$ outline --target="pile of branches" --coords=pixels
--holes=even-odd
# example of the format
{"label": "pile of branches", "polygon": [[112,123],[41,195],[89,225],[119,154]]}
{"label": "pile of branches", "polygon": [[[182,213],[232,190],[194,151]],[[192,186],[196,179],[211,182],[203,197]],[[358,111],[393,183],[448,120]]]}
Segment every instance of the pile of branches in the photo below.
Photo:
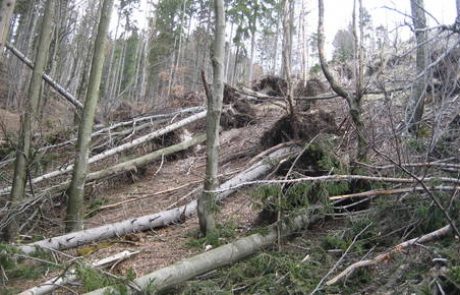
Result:
{"label": "pile of branches", "polygon": [[[197,135],[184,137],[184,127],[193,122],[205,119],[206,111],[200,107],[195,107],[164,114],[152,114],[140,116],[124,121],[113,123],[108,126],[100,126],[91,134],[92,140],[92,146],[89,161],[91,171],[89,172],[86,180],[89,185],[112,178],[118,175],[135,173],[148,164],[157,159],[186,150],[191,147],[205,141],[205,135]],[[36,224],[32,222],[41,211],[42,204],[62,194],[69,187],[73,163],[60,163],[56,170],[46,171],[40,175],[31,175],[28,181],[26,198],[18,204],[10,204],[5,197],[0,209],[0,229],[5,228],[14,216],[20,216],[28,211],[29,217],[23,224],[21,228]],[[68,140],[39,148],[39,153],[48,154],[60,154],[61,156],[75,145],[76,137]],[[129,152],[131,159],[120,162],[114,155]],[[1,162],[3,169],[12,169],[11,165],[15,159],[9,159]],[[7,185],[0,188],[0,195],[6,196],[10,193],[11,187]]]}

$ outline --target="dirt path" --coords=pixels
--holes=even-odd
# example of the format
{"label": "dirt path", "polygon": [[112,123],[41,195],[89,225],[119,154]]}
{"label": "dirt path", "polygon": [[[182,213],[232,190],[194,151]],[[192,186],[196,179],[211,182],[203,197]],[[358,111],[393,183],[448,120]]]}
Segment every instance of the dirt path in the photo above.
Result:
{"label": "dirt path", "polygon": [[[131,218],[155,213],[190,201],[194,196],[190,194],[194,189],[199,188],[203,180],[205,167],[205,151],[204,147],[197,151],[190,152],[184,157],[176,160],[166,159],[150,164],[141,175],[126,176],[117,178],[96,186],[90,194],[89,203],[104,199],[104,206],[116,206],[109,209],[100,210],[85,221],[86,227],[90,228]],[[193,217],[180,224],[168,227],[130,235],[66,251],[69,255],[82,256],[91,261],[99,259],[127,250],[141,251],[138,255],[116,265],[113,273],[125,275],[130,268],[138,277],[195,254],[204,251],[206,245],[190,246],[191,242],[195,241],[198,233],[198,218]],[[260,151],[259,143],[262,136],[282,114],[277,110],[265,110],[265,114],[256,125],[252,125],[242,128],[225,131],[221,133],[220,170],[220,182],[223,182],[244,169],[251,158]],[[224,201],[216,218],[220,224],[231,224],[235,237],[243,236],[252,227],[257,216],[257,210],[253,208],[250,191],[240,190]],[[28,282],[32,287],[45,279]]]}

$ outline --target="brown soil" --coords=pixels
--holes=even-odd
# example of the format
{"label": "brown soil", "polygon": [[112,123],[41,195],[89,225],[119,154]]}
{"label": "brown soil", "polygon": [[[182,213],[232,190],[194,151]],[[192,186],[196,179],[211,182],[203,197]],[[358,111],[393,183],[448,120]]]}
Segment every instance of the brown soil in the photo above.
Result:
{"label": "brown soil", "polygon": [[[168,208],[184,204],[197,196],[189,193],[201,185],[204,176],[205,162],[205,148],[196,148],[184,158],[174,160],[170,159],[159,160],[151,164],[141,173],[136,175],[129,181],[120,181],[119,178],[105,181],[95,185],[87,192],[87,201],[88,207],[97,200],[105,200],[105,205],[116,205],[112,208],[95,211],[94,215],[85,220],[86,227],[90,228],[131,218],[159,212]],[[115,274],[126,274],[128,269],[132,269],[138,277],[204,250],[204,246],[200,248],[192,248],[186,244],[196,238],[198,230],[198,219],[193,217],[180,224],[126,236],[99,243],[93,250],[87,251],[87,246],[66,251],[66,253],[75,256],[82,254],[90,261],[109,256],[127,249],[141,251],[138,255],[118,264],[114,270]],[[257,124],[229,130],[221,133],[220,172],[219,182],[223,182],[245,168],[248,162],[260,148],[261,137],[272,131],[273,124],[282,115],[279,109],[270,109],[259,107],[255,111],[258,117]],[[241,236],[254,226],[258,210],[254,209],[249,191],[240,190],[223,202],[217,218],[221,224],[230,222],[236,225],[236,236]],[[56,235],[62,232],[62,223],[60,226],[46,227],[47,236]],[[337,119],[320,113],[315,116],[325,121]],[[26,285],[22,282],[12,282],[10,286],[25,289]],[[27,286],[34,286],[46,278],[27,281]],[[337,103],[330,103],[330,107],[337,107]],[[316,131],[324,130],[319,124]]]}
{"label": "brown soil", "polygon": [[[285,116],[278,120],[273,126],[273,127],[264,134],[261,139],[261,145],[266,149],[281,143],[299,139],[308,141],[321,133],[326,133],[337,134],[339,129],[336,124],[335,117],[330,113],[320,110],[307,113],[304,113],[298,116],[298,121],[296,122],[296,126],[292,126],[292,121],[290,116]],[[294,133],[294,128],[296,128],[298,133],[296,136]]]}

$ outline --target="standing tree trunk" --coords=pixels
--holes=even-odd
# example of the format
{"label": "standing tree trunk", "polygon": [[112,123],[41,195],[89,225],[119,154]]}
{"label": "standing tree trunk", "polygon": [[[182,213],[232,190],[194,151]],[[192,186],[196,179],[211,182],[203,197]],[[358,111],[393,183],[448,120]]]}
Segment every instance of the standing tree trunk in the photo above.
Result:
{"label": "standing tree trunk", "polygon": [[[19,201],[24,197],[28,166],[28,162],[30,159],[30,152],[32,137],[32,119],[36,117],[42,82],[42,77],[44,69],[46,65],[49,46],[51,38],[53,16],[55,0],[47,0],[41,30],[35,65],[33,71],[31,80],[28,91],[28,99],[25,110],[21,117],[21,134],[16,152],[15,168],[12,189],[9,201],[13,204]],[[13,219],[6,229],[5,239],[11,241],[17,234],[17,223]]]}
{"label": "standing tree trunk", "polygon": [[[254,31],[251,31],[251,40],[250,59],[249,69],[248,80],[248,86],[251,87],[251,85],[253,78],[253,69],[255,53],[255,43],[256,29],[252,30]],[[255,28],[255,24],[252,26]],[[253,21],[256,22],[256,20]]]}
{"label": "standing tree trunk", "polygon": [[13,14],[15,4],[16,0],[4,0],[0,2],[0,64],[3,60],[3,53],[6,42],[7,41],[10,24],[10,21]]}
{"label": "standing tree trunk", "polygon": [[225,66],[225,74],[224,78],[226,83],[229,83],[229,75],[230,61],[232,50],[231,51],[232,47],[233,31],[234,24],[232,21],[231,24],[229,39],[228,44],[226,61]]}
{"label": "standing tree trunk", "polygon": [[282,50],[283,70],[287,88],[286,93],[284,94],[288,111],[289,113],[293,139],[298,139],[299,135],[299,121],[296,112],[294,104],[293,93],[293,85],[291,71],[292,52],[293,12],[293,0],[283,0],[283,14],[282,19],[283,35]]}
{"label": "standing tree trunk", "polygon": [[[272,75],[277,75],[277,70],[278,52],[278,47],[279,33],[279,29],[280,21],[278,16],[276,23],[275,31],[274,44],[274,51],[272,67]],[[278,15],[279,17],[279,13],[278,11]]]}
{"label": "standing tree trunk", "polygon": [[458,30],[459,27],[460,29],[460,0],[456,0],[456,9],[457,15],[456,19],[455,24]]}
{"label": "standing tree trunk", "polygon": [[113,4],[113,0],[103,0],[97,36],[95,42],[95,46],[88,88],[84,108],[83,116],[80,122],[75,160],[71,183],[68,192],[67,214],[65,222],[66,226],[66,231],[82,230],[82,214],[85,178],[86,178],[91,137],[98,97],[103,67],[106,41],[111,12]]}
{"label": "standing tree trunk", "polygon": [[[368,147],[366,138],[364,132],[364,124],[361,117],[362,113],[361,99],[364,92],[361,88],[363,83],[358,81],[355,85],[360,88],[355,90],[355,94],[351,94],[344,89],[341,85],[340,86],[332,75],[325,57],[324,48],[325,37],[324,36],[324,4],[323,0],[318,0],[318,11],[319,15],[318,20],[318,38],[317,42],[319,59],[322,70],[332,89],[335,93],[346,100],[349,107],[349,112],[355,126],[357,134],[358,148],[356,160],[360,162],[365,162],[367,157],[367,149]],[[358,67],[364,63],[360,60],[356,61]],[[357,58],[363,58],[360,53]],[[355,19],[353,25],[356,26]],[[359,43],[357,47],[362,46]],[[361,8],[359,12],[363,12]],[[353,35],[356,39],[356,34]],[[361,70],[357,69],[359,73]]]}
{"label": "standing tree trunk", "polygon": [[198,208],[197,208],[199,219],[200,229],[203,234],[209,234],[215,230],[215,223],[214,214],[216,203],[215,198],[216,194],[214,191],[217,186],[218,158],[219,150],[219,125],[220,121],[223,97],[224,85],[223,81],[224,75],[225,36],[225,23],[224,0],[214,0],[214,6],[216,18],[215,29],[215,35],[212,60],[213,68],[213,80],[212,93],[208,95],[207,132],[207,158],[206,175],[204,183],[204,190],[202,195],[198,201]]}
{"label": "standing tree trunk", "polygon": [[[411,13],[414,26],[417,50],[416,48],[416,76],[426,70],[427,62],[427,44],[426,18],[423,0],[411,0]],[[408,103],[408,108],[406,112],[406,122],[409,132],[416,133],[420,126],[419,125],[423,115],[424,109],[424,100],[426,85],[427,74],[426,73],[414,82],[410,99]]]}

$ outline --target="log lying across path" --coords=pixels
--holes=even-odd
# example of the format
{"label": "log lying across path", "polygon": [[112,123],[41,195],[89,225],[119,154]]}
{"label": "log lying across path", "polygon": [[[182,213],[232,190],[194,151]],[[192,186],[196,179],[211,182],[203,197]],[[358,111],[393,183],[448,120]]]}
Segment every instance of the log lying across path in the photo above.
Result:
{"label": "log lying across path", "polygon": [[[132,140],[126,143],[91,157],[88,161],[89,164],[99,161],[108,157],[127,150],[153,139],[185,126],[193,122],[206,117],[207,111],[202,111],[168,126]],[[35,178],[31,180],[32,185],[48,179],[65,174],[73,170],[73,165],[70,165],[62,169],[53,171]],[[7,187],[0,190],[0,195],[8,194],[12,187]]]}
{"label": "log lying across path", "polygon": [[[34,252],[39,248],[55,250],[61,250],[80,246],[92,242],[124,235],[131,233],[165,226],[183,221],[183,218],[187,218],[195,214],[197,205],[196,199],[183,206],[153,214],[126,220],[119,222],[68,234],[39,241],[18,247],[23,252],[29,254]],[[295,147],[283,148],[273,152],[263,160],[257,163],[221,185],[218,189],[225,190],[217,195],[218,201],[220,201],[232,194],[236,190],[228,189],[234,187],[239,183],[254,180],[262,177],[268,174],[281,160],[300,152],[300,148],[296,146]]]}
{"label": "log lying across path", "polygon": [[[91,134],[91,139],[108,134],[112,134],[113,130],[124,127],[132,126],[132,130],[126,130],[130,132],[133,132],[138,124],[141,123],[150,121],[151,124],[159,122],[159,121],[187,114],[192,114],[206,110],[202,107],[191,107],[187,108],[178,110],[168,113],[150,114],[146,114],[142,116],[135,117],[129,120],[113,123],[107,126],[103,126],[96,130]],[[75,144],[78,138],[74,137],[74,138],[56,144],[43,146],[38,149],[39,152],[46,152],[50,150],[64,147],[68,145]],[[10,163],[14,162],[15,157],[0,162],[0,168]],[[137,127],[141,128],[149,123],[145,123]]]}
{"label": "log lying across path", "polygon": [[[197,276],[208,272],[217,268],[232,264],[253,254],[277,241],[277,227],[273,226],[266,234],[254,234],[231,243],[180,261],[170,266],[158,270],[134,280],[134,284],[144,290],[148,289],[148,292],[158,292],[178,285]],[[303,229],[323,218],[322,207],[312,207],[303,214],[286,223],[281,225],[281,232],[286,236]],[[111,294],[115,290],[110,287],[106,287],[85,294],[88,295],[96,295]],[[135,293],[135,290],[130,290],[129,294]]]}
{"label": "log lying across path", "polygon": [[[143,167],[155,160],[159,159],[163,156],[168,156],[188,149],[196,145],[203,143],[206,139],[206,134],[201,134],[180,143],[160,149],[144,155],[116,164],[105,169],[100,170],[88,173],[86,179],[86,183],[98,180],[104,179],[104,178],[121,174],[125,172],[135,170]],[[63,182],[50,188],[48,192],[53,195],[66,189],[70,183],[70,181]]]}
{"label": "log lying across path", "polygon": [[[102,170],[89,173],[85,180],[86,184],[105,178],[123,173],[129,171],[135,170],[142,167],[163,156],[168,156],[175,153],[186,150],[198,144],[203,143],[206,139],[206,134],[201,134],[182,142],[153,152],[115,165]],[[0,210],[0,230],[10,222],[10,217],[21,212],[25,212],[26,209],[36,204],[46,196],[54,196],[66,190],[70,184],[70,180],[68,180],[46,189],[42,191],[39,195],[31,197],[9,207],[5,214],[1,214],[3,210]]]}

